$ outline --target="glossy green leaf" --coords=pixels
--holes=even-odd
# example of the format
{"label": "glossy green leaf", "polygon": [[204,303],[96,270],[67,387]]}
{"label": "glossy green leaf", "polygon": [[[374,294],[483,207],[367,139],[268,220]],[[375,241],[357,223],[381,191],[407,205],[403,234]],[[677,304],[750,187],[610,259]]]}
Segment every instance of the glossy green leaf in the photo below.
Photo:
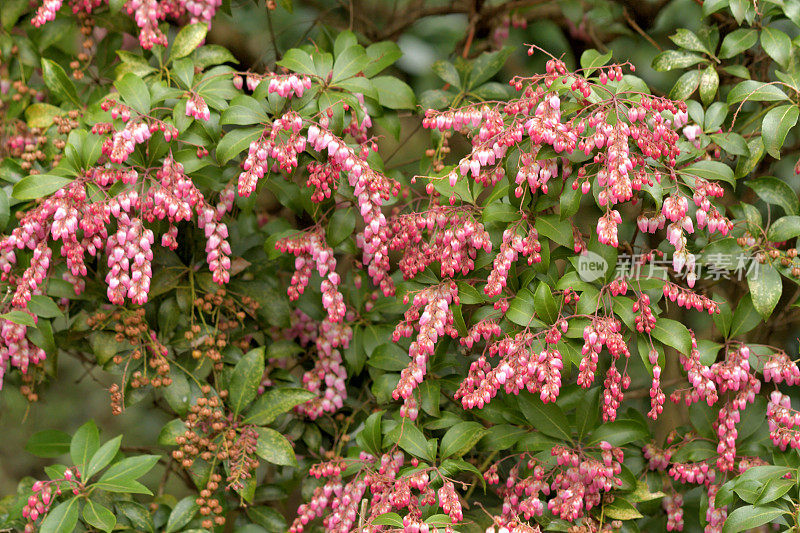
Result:
{"label": "glossy green leaf", "polygon": [[651,438],[648,429],[638,422],[631,420],[616,420],[616,421],[604,423],[592,432],[590,442],[596,444],[602,441],[606,441],[615,446],[621,446],[638,441],[647,441]]}
{"label": "glossy green leaf", "polygon": [[686,100],[696,91],[699,85],[701,77],[701,71],[697,70],[690,70],[682,75],[676,82],[669,94],[669,98],[676,100]]}
{"label": "glossy green leaf", "polygon": [[154,467],[160,457],[156,455],[142,455],[123,459],[109,467],[96,484],[97,487],[110,492],[135,492],[137,485],[144,489],[145,493],[150,493],[148,490],[135,481]]}
{"label": "glossy green leaf", "polygon": [[685,325],[680,322],[674,320],[663,318],[658,318],[654,327],[651,332],[652,337],[664,344],[674,348],[684,355],[689,355],[691,351],[691,335]]}
{"label": "glossy green leaf", "polygon": [[104,468],[109,465],[116,455],[121,444],[122,436],[120,435],[102,445],[93,453],[83,474],[84,480],[88,480]]}
{"label": "glossy green leaf", "polygon": [[678,28],[675,33],[669,37],[676,45],[687,50],[709,54],[712,54],[694,32],[684,28]]}
{"label": "glossy green leaf", "polygon": [[50,91],[62,101],[68,102],[77,107],[82,107],[80,100],[78,98],[76,89],[73,83],[60,65],[50,59],[42,58],[41,60],[42,74],[45,84]]}
{"label": "glossy green leaf", "polygon": [[292,466],[296,466],[297,464],[293,447],[283,435],[273,429],[261,427],[256,429],[258,435],[258,439],[256,445],[256,454],[271,463],[279,465]]}
{"label": "glossy green leaf", "polygon": [[364,427],[356,436],[358,444],[375,457],[380,457],[382,450],[382,440],[381,423],[383,411],[370,414],[364,422]]}
{"label": "glossy green leaf", "polygon": [[383,106],[392,109],[413,109],[416,103],[416,99],[413,90],[404,82],[394,77],[388,76],[378,76],[371,80],[378,93],[378,101]]}
{"label": "glossy green leaf", "polygon": [[75,496],[57,505],[49,511],[41,524],[39,531],[41,533],[65,533],[74,531],[79,516],[81,504],[81,499],[77,496]]}
{"label": "glossy green leaf", "polygon": [[123,102],[139,113],[144,114],[149,114],[151,105],[151,99],[149,89],[141,77],[131,73],[127,73],[113,84],[117,89]]}
{"label": "glossy green leaf", "polygon": [[425,438],[420,430],[409,421],[407,419],[401,430],[400,436],[397,444],[407,452],[416,457],[432,461],[436,458],[431,455]]}
{"label": "glossy green leaf", "polygon": [[265,351],[264,347],[259,347],[250,351],[242,357],[240,361],[235,365],[229,384],[228,389],[229,393],[226,401],[235,415],[247,407],[255,397],[263,375],[265,367],[265,361],[264,357]]}
{"label": "glossy green leaf", "polygon": [[440,454],[442,459],[452,457],[459,458],[471,450],[475,445],[486,433],[486,429],[480,423],[467,421],[456,424],[449,429],[442,438]]}
{"label": "glossy green leaf", "polygon": [[782,217],[773,222],[767,232],[767,237],[770,241],[777,242],[785,241],[795,237],[800,236],[800,216],[793,215]]}
{"label": "glossy green leaf", "polygon": [[74,465],[82,467],[87,464],[99,447],[99,430],[92,419],[79,428],[72,437],[70,445],[70,455]]}
{"label": "glossy green leaf", "polygon": [[352,77],[361,72],[368,64],[369,60],[365,53],[364,48],[359,45],[355,45],[344,49],[341,53],[336,56],[333,68],[332,82],[335,83]]}
{"label": "glossy green leaf", "polygon": [[756,263],[753,268],[748,271],[747,276],[748,285],[754,307],[765,320],[769,317],[780,299],[782,291],[782,283],[780,274],[772,265],[767,263],[761,264]]}
{"label": "glossy green leaf", "polygon": [[12,197],[21,200],[33,200],[45,197],[57,191],[73,181],[71,178],[45,174],[29,175],[15,184],[12,191]]}
{"label": "glossy green leaf", "polygon": [[38,457],[49,458],[53,458],[70,452],[71,436],[63,431],[53,430],[45,430],[36,433],[29,439],[25,446],[26,451]]}
{"label": "glossy green leaf", "polygon": [[231,160],[249,147],[251,143],[257,141],[261,136],[263,132],[263,128],[248,128],[236,129],[226,133],[219,142],[216,148],[216,157],[218,162],[223,165]]}
{"label": "glossy green leaf", "polygon": [[789,512],[777,506],[743,506],[730,512],[723,526],[722,533],[737,533],[741,531],[749,530],[770,522],[782,515]]}
{"label": "glossy green leaf", "polygon": [[431,66],[431,70],[440,78],[447,83],[456,88],[461,88],[461,81],[458,72],[452,63],[442,60],[434,62]]}
{"label": "glossy green leaf", "polygon": [[732,104],[747,101],[780,101],[789,99],[785,92],[776,85],[752,80],[747,80],[738,84],[728,93],[727,100],[728,104]]}
{"label": "glossy green leaf", "polygon": [[117,521],[113,512],[103,505],[90,499],[87,499],[83,509],[83,520],[92,526],[104,532],[109,532],[113,530]]}
{"label": "glossy green leaf", "polygon": [[782,31],[771,27],[762,27],[760,36],[761,45],[765,52],[776,62],[781,66],[786,67],[788,63],[792,49],[792,43],[790,37]]}
{"label": "glossy green leaf", "polygon": [[722,42],[719,53],[719,57],[723,59],[728,59],[740,54],[744,51],[755,45],[758,40],[758,31],[751,29],[739,28],[726,35]]}
{"label": "glossy green leaf", "polygon": [[652,61],[652,68],[657,71],[667,71],[680,68],[686,68],[704,61],[705,60],[702,56],[695,53],[671,50],[667,50],[658,54]]}
{"label": "glossy green leaf", "polygon": [[702,178],[706,180],[724,181],[733,184],[735,183],[733,170],[727,165],[719,161],[707,160],[703,160],[692,164],[682,169],[681,172]]}
{"label": "glossy green leaf", "polygon": [[530,394],[520,394],[518,398],[521,411],[528,423],[546,435],[567,441],[571,441],[571,428],[570,430],[568,419],[560,408],[554,403],[543,403],[538,396]]}
{"label": "glossy green leaf", "polygon": [[170,513],[166,524],[165,533],[171,533],[179,531],[190,522],[197,512],[199,511],[200,507],[195,501],[195,496],[187,496],[178,502],[173,508]]}
{"label": "glossy green leaf", "polygon": [[269,424],[279,415],[289,411],[294,407],[310,400],[315,397],[315,394],[305,389],[297,388],[271,388],[261,395],[247,412],[243,423],[263,426]]}
{"label": "glossy green leaf", "polygon": [[789,185],[778,178],[767,176],[754,179],[748,180],[747,185],[764,201],[770,204],[777,205],[783,208],[787,215],[795,215],[800,214],[800,201],[797,195]]}
{"label": "glossy green leaf", "polygon": [[27,123],[30,128],[37,128],[46,129],[53,124],[54,119],[64,114],[64,112],[58,107],[49,104],[37,102],[27,107],[25,111],[25,115]]}
{"label": "glossy green leaf", "polygon": [[470,73],[468,85],[470,89],[481,85],[490,79],[499,72],[514,49],[513,47],[506,47],[501,50],[494,52],[485,52],[475,59],[472,65],[472,69]]}
{"label": "glossy green leaf", "polygon": [[795,126],[800,115],[800,108],[794,104],[789,104],[776,107],[772,109],[764,116],[761,129],[763,142],[766,150],[770,155],[777,159],[781,159],[781,150],[789,130]]}
{"label": "glossy green leaf", "polygon": [[713,65],[709,65],[702,73],[699,84],[699,93],[702,101],[705,105],[709,105],[713,101],[719,87],[719,76]]}
{"label": "glossy green leaf", "polygon": [[169,54],[169,60],[173,60],[188,56],[193,52],[202,44],[206,37],[208,30],[208,25],[205,23],[195,23],[183,27],[176,36]]}

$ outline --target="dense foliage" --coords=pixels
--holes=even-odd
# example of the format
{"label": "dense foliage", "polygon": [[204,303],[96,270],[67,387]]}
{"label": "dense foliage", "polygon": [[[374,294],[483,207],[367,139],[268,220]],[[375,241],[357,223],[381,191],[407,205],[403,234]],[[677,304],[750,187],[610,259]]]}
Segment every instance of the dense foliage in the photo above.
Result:
{"label": "dense foliage", "polygon": [[[272,16],[289,24],[310,8],[300,1],[247,5],[267,13],[275,61],[264,63],[214,43],[208,27],[238,8],[220,0],[5,0],[0,8],[0,272],[4,294],[0,318],[0,395],[18,391],[37,409],[48,410],[48,390],[68,361],[77,361],[107,392],[115,416],[144,401],[170,420],[147,443],[132,445],[128,435],[107,435],[85,418],[68,433],[53,428],[34,434],[23,451],[51,461],[0,501],[0,529],[35,531],[498,531],[698,530],[736,532],[768,524],[786,531],[800,526],[800,423],[797,355],[800,213],[800,135],[800,7],[791,0],[708,0],[695,7],[704,17],[670,33],[669,47],[639,65],[605,46],[617,33],[661,49],[648,32],[668,3],[561,2],[398,2],[389,15],[339,3],[328,8],[332,26],[305,33],[301,43],[279,53]],[[400,40],[420,21],[450,13],[465,13],[468,32],[451,58],[430,65],[439,82],[417,83],[400,67]],[[552,56],[524,28],[544,16],[569,29],[572,51]],[[529,56],[537,73],[513,71]],[[80,415],[83,398],[71,395],[68,408]],[[666,88],[657,72],[675,72]],[[26,422],[3,420],[7,432]]]}

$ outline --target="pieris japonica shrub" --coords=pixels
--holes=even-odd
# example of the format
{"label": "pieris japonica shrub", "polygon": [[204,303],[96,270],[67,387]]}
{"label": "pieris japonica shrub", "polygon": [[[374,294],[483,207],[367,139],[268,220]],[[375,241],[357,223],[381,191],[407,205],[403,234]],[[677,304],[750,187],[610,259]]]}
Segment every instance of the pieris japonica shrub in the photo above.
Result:
{"label": "pieris japonica shrub", "polygon": [[[215,16],[231,9],[218,0],[113,0],[3,2],[0,71],[0,276],[4,291],[0,320],[0,395],[20,391],[35,409],[47,409],[48,386],[72,357],[100,382],[114,416],[145,400],[171,418],[146,446],[133,446],[84,419],[70,434],[54,429],[34,434],[24,451],[52,461],[0,501],[0,529],[25,531],[323,531],[332,532],[739,531],[763,526],[782,531],[797,527],[800,426],[796,330],[800,278],[797,120],[800,115],[800,11],[792,1],[705,0],[701,25],[672,33],[670,47],[642,66],[609,52],[585,49],[575,62],[509,36],[537,14],[522,2],[475,4],[490,30],[477,34],[473,23],[458,60],[433,63],[439,87],[418,94],[398,76],[399,45],[345,30],[286,49],[273,64],[242,65],[225,47],[207,42]],[[502,69],[516,49],[544,67],[530,76]],[[671,90],[649,85],[654,71],[677,71]],[[390,166],[396,152],[420,162]],[[25,422],[4,419],[5,432]]]}

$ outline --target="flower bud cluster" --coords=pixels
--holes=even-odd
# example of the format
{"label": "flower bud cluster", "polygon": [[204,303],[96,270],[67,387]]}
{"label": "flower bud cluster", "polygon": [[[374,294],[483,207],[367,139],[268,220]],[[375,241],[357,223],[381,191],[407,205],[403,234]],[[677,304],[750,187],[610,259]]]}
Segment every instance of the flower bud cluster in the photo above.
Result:
{"label": "flower bud cluster", "polygon": [[166,6],[158,0],[128,0],[125,6],[126,10],[134,19],[137,25],[140,29],[139,40],[142,47],[149,50],[155,45],[168,46],[168,39],[158,27],[159,21],[166,17]]}
{"label": "flower bud cluster", "polygon": [[210,111],[204,99],[198,94],[192,93],[187,100],[185,110],[185,114],[198,120],[209,121],[210,119]]}
{"label": "flower bud cluster", "polygon": [[671,282],[667,281],[664,286],[663,292],[665,297],[679,306],[688,309],[694,309],[698,311],[706,311],[711,315],[720,313],[721,311],[718,303],[704,295],[698,294],[688,289],[683,288]]}
{"label": "flower bud cluster", "polygon": [[683,499],[682,495],[676,492],[663,497],[662,506],[667,515],[667,523],[666,527],[667,531],[682,531],[684,526],[683,511]]}
{"label": "flower bud cluster", "polygon": [[[411,279],[434,262],[440,262],[442,278],[452,277],[459,273],[465,275],[473,269],[478,250],[491,251],[491,240],[483,225],[475,220],[469,213],[462,210],[439,206],[433,207],[425,212],[401,216],[392,221],[392,235],[389,241],[389,250],[403,250],[403,256],[400,260],[399,265],[405,279]],[[430,239],[425,239],[426,232]]]}
{"label": "flower bud cluster", "polygon": [[102,146],[102,153],[106,155],[112,162],[119,164],[124,163],[133,152],[137,144],[141,144],[147,141],[151,136],[151,128],[147,123],[139,121],[129,121],[122,130],[115,133],[109,138],[105,140]]}
{"label": "flower bud cluster", "polygon": [[30,365],[37,365],[46,359],[46,352],[28,340],[26,336],[27,326],[14,323],[7,319],[0,319],[0,391],[2,388],[4,375],[10,366],[20,369],[21,373],[26,374]]}
{"label": "flower bud cluster", "polygon": [[673,452],[669,449],[661,449],[651,443],[647,443],[643,448],[643,456],[648,462],[648,468],[651,470],[663,471],[668,468]]}
{"label": "flower bud cluster", "polygon": [[504,231],[499,251],[493,262],[493,267],[488,277],[484,292],[489,296],[499,296],[506,286],[508,273],[512,265],[518,258],[520,253],[528,258],[528,264],[540,263],[542,259],[540,254],[542,245],[538,239],[538,231],[534,228],[529,226],[527,236],[520,235],[519,230],[520,226],[514,226]]}
{"label": "flower bud cluster", "polygon": [[[394,400],[410,398],[417,387],[422,382],[427,371],[427,361],[434,353],[436,342],[440,336],[447,334],[456,339],[458,334],[453,325],[454,319],[450,304],[459,305],[458,288],[455,282],[448,282],[442,284],[428,287],[415,294],[410,307],[405,313],[404,320],[397,325],[393,333],[393,341],[398,342],[401,337],[410,337],[416,329],[418,333],[415,340],[410,344],[409,353],[411,360],[407,367],[402,370],[400,379],[392,394]],[[408,304],[408,295],[403,301]]]}
{"label": "flower bud cluster", "polygon": [[80,472],[74,467],[65,470],[63,477],[44,481],[36,480],[31,487],[32,493],[28,498],[22,510],[22,515],[27,521],[24,531],[28,533],[40,530],[34,523],[40,518],[45,517],[52,507],[56,499],[65,489],[74,495],[78,495],[83,487]]}
{"label": "flower bud cluster", "polygon": [[335,271],[336,263],[333,250],[325,243],[325,236],[322,229],[282,239],[276,243],[276,249],[284,253],[288,252],[295,255],[295,271],[292,277],[288,292],[290,300],[297,300],[304,291],[314,270],[324,279],[321,284],[322,296],[322,303],[328,314],[328,319],[332,322],[342,322],[346,311],[342,295],[338,288],[341,282],[339,274]]}
{"label": "flower bud cluster", "polygon": [[[680,353],[680,362],[687,374],[688,381],[692,386],[691,391],[685,395],[685,402],[687,406],[692,404],[701,400],[705,400],[709,406],[713,405],[718,400],[718,393],[713,372],[709,366],[702,364],[695,336],[691,332],[692,346],[689,356]],[[679,401],[679,395],[673,394],[672,399],[673,403]]]}
{"label": "flower bud cluster", "polygon": [[298,166],[298,154],[306,150],[306,137],[300,134],[303,123],[302,118],[294,112],[290,111],[274,121],[265,129],[260,138],[252,142],[249,147],[248,154],[242,164],[242,170],[238,179],[238,191],[240,196],[248,198],[255,190],[258,182],[268,170],[291,172]]}
{"label": "flower bud cluster", "polygon": [[302,380],[303,387],[318,396],[294,408],[298,413],[307,416],[313,420],[325,413],[331,413],[341,408],[347,395],[345,384],[347,376],[340,349],[346,349],[349,345],[353,335],[352,329],[348,326],[325,319],[320,324],[315,343],[317,351],[314,368],[304,373]]}
{"label": "flower bud cluster", "polygon": [[152,230],[144,228],[141,220],[137,217],[132,218],[126,213],[121,213],[117,219],[118,231],[114,234],[109,236],[106,245],[109,271],[106,277],[106,281],[108,285],[107,296],[112,303],[123,306],[125,296],[136,304],[141,305],[147,302],[152,274],[151,266],[153,255],[151,248],[154,241],[154,236]]}
{"label": "flower bud cluster", "polygon": [[767,418],[769,423],[770,437],[774,445],[785,451],[788,446],[794,449],[800,449],[800,413],[791,408],[791,400],[789,396],[776,390],[770,393],[770,398],[767,409]]}
{"label": "flower bud cluster", "polygon": [[762,372],[766,383],[772,381],[777,384],[783,382],[790,386],[800,383],[800,370],[796,362],[790,359],[786,352],[781,350],[771,355],[765,363]]}

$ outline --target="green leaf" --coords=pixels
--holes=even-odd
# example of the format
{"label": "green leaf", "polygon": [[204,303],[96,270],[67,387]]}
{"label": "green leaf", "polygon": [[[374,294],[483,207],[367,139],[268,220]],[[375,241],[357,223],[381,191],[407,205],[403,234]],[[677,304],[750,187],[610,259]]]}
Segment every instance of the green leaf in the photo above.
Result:
{"label": "green leaf", "polygon": [[86,504],[83,509],[83,520],[90,525],[102,531],[109,532],[113,530],[116,524],[116,518],[112,511],[106,507],[90,499],[86,499]]}
{"label": "green leaf", "polygon": [[772,109],[764,116],[761,129],[762,137],[766,151],[776,159],[780,159],[781,155],[780,153],[787,135],[790,129],[795,126],[800,115],[800,109],[794,104],[789,104],[776,107]]}
{"label": "green leaf", "polygon": [[431,66],[431,70],[440,78],[447,83],[456,88],[461,88],[461,81],[458,72],[452,63],[442,60],[434,62]]}
{"label": "green leaf", "polygon": [[383,106],[392,109],[414,109],[416,102],[413,90],[404,82],[394,77],[388,76],[379,76],[371,80],[378,94],[378,102]]}
{"label": "green leaf", "polygon": [[506,312],[506,317],[515,324],[526,327],[534,320],[535,309],[533,295],[528,289],[521,289],[509,303],[509,307]]}
{"label": "green leaf", "polygon": [[142,455],[123,459],[113,464],[101,477],[95,485],[99,488],[111,492],[126,492],[139,487],[149,494],[149,490],[134,480],[144,475],[155,466],[160,456],[155,455]]}
{"label": "green leaf", "polygon": [[264,528],[270,533],[282,533],[288,530],[285,518],[277,511],[271,507],[263,506],[250,506],[246,508],[246,514],[250,520]]}
{"label": "green leaf", "polygon": [[795,479],[772,479],[766,483],[755,503],[763,505],[776,500],[781,497],[797,485]]}
{"label": "green leaf", "polygon": [[680,68],[685,68],[699,63],[705,61],[703,57],[695,53],[671,50],[667,50],[658,54],[653,60],[652,64],[652,68],[657,71],[667,71]]}
{"label": "green leaf", "polygon": [[700,79],[699,88],[699,93],[702,101],[705,105],[709,105],[713,100],[719,87],[719,76],[713,65],[709,65],[706,69],[702,71],[702,75]]}
{"label": "green leaf", "polygon": [[487,431],[479,422],[461,422],[453,426],[446,432],[441,441],[441,446],[440,455],[442,459],[450,457],[460,457],[470,451],[481,438],[485,435]]}
{"label": "green leaf", "polygon": [[56,303],[50,298],[44,295],[33,295],[29,301],[27,309],[39,318],[52,318],[63,317],[63,314]]}
{"label": "green leaf", "polygon": [[77,430],[72,438],[70,446],[70,454],[73,464],[82,467],[87,464],[89,460],[97,450],[99,445],[99,431],[94,421],[90,420]]}
{"label": "green leaf", "polygon": [[603,506],[603,510],[604,516],[614,520],[634,520],[644,517],[631,503],[624,499],[617,496],[612,503]]}
{"label": "green leaf", "polygon": [[356,436],[358,444],[373,456],[378,457],[381,455],[382,447],[382,442],[381,423],[383,411],[373,413],[365,420],[364,427]]}
{"label": "green leaf", "polygon": [[747,181],[747,185],[765,202],[771,204],[781,206],[788,215],[795,215],[800,214],[800,201],[790,186],[783,181],[777,178],[769,176],[765,176]]}
{"label": "green leaf", "polygon": [[602,54],[598,51],[594,49],[587,49],[582,54],[580,60],[581,68],[587,71],[583,74],[588,77],[595,69],[608,63],[612,56],[612,52],[607,52],[606,54]]}
{"label": "green leaf", "polygon": [[469,77],[468,88],[471,89],[481,85],[493,77],[503,66],[514,49],[513,47],[506,47],[498,51],[489,53],[485,52],[475,59],[472,65],[472,69]]}
{"label": "green leaf", "polygon": [[226,63],[230,63],[237,64],[238,62],[231,52],[226,48],[219,45],[212,44],[202,46],[194,51],[192,63],[199,68],[204,69],[210,66]]}
{"label": "green leaf", "polygon": [[249,405],[255,397],[263,375],[265,367],[265,362],[264,358],[265,350],[263,346],[250,351],[241,358],[239,362],[235,365],[231,379],[228,387],[229,393],[227,401],[234,414],[237,414]]}
{"label": "green leaf", "polygon": [[353,234],[356,226],[356,215],[353,208],[337,209],[331,217],[327,228],[326,235],[328,243],[331,247],[335,247]]}
{"label": "green leaf", "polygon": [[709,106],[705,113],[703,124],[704,131],[714,131],[718,130],[725,120],[729,111],[729,106],[723,102],[715,102]]}
{"label": "green leaf", "polygon": [[366,48],[366,53],[371,62],[364,68],[363,73],[366,77],[370,78],[379,73],[402,57],[402,52],[399,46],[395,43],[391,41],[383,41],[371,45]]}
{"label": "green leaf", "polygon": [[305,389],[297,388],[271,388],[260,396],[248,411],[242,423],[262,426],[270,424],[279,415],[289,411],[294,407],[304,403],[314,398],[315,394]]}
{"label": "green leaf", "polygon": [[758,34],[757,30],[740,28],[726,35],[722,42],[719,53],[719,57],[723,59],[728,59],[740,54],[744,51],[755,45],[758,40]]}
{"label": "green leaf", "polygon": [[21,200],[32,200],[46,197],[62,188],[73,181],[73,179],[59,176],[45,174],[29,175],[15,184],[12,190],[12,197]]}
{"label": "green leaf", "polygon": [[723,150],[729,154],[734,155],[749,156],[749,149],[746,141],[740,134],[733,132],[724,132],[722,133],[715,133],[710,135],[711,140],[719,146]]}
{"label": "green leaf", "polygon": [[537,314],[546,324],[554,324],[558,316],[558,305],[553,297],[551,287],[542,281],[538,286],[534,295],[534,306]]}
{"label": "green leaf", "polygon": [[60,116],[65,113],[58,107],[44,103],[34,103],[26,108],[25,113],[26,120],[29,128],[36,128],[47,129],[53,122],[56,117]]}
{"label": "green leaf", "polygon": [[264,128],[256,127],[254,128],[247,128],[237,129],[227,132],[221,139],[216,148],[216,157],[218,161],[222,166],[248,148],[250,144],[258,140],[261,136]]}
{"label": "green leaf", "polygon": [[652,336],[659,341],[678,350],[681,353],[688,356],[691,352],[691,334],[684,324],[674,320],[663,318],[658,318],[654,327],[651,332]]}
{"label": "green leaf", "polygon": [[534,428],[547,435],[566,441],[571,441],[571,430],[569,426],[568,419],[561,409],[554,403],[544,403],[537,397],[531,394],[520,394],[518,397],[520,408],[525,418]]}
{"label": "green leaf", "polygon": [[84,473],[84,481],[88,480],[97,473],[110,464],[118,452],[122,438],[121,435],[101,445],[90,459]]}
{"label": "green leaf", "polygon": [[780,101],[789,99],[785,92],[775,85],[751,80],[746,80],[738,84],[728,93],[727,100],[728,104],[738,103],[744,101]]}
{"label": "green leaf", "polygon": [[302,50],[294,48],[287,51],[278,63],[276,64],[298,73],[308,75],[314,75],[315,71],[314,60],[308,53]]}
{"label": "green leaf", "polygon": [[406,420],[401,430],[401,434],[397,444],[408,453],[417,457],[431,461],[435,460],[435,457],[432,457],[425,438],[421,431],[409,421]]}
{"label": "green leaf", "polygon": [[195,501],[195,497],[191,496],[187,496],[178,502],[172,510],[169,515],[166,526],[165,533],[171,533],[179,531],[188,524],[199,510],[200,506]]}
{"label": "green leaf", "polygon": [[779,30],[769,27],[763,27],[761,30],[761,45],[765,52],[782,67],[786,67],[788,63],[792,49],[792,43],[790,37],[785,33]]}
{"label": "green leaf", "polygon": [[353,77],[363,70],[369,62],[363,47],[359,45],[355,45],[347,48],[337,55],[333,66],[332,83],[334,83]]}
{"label": "green leaf", "polygon": [[232,104],[222,112],[220,119],[220,125],[250,125],[266,123],[268,118],[259,106],[254,105],[252,106]]}
{"label": "green leaf", "polygon": [[749,530],[770,522],[784,514],[788,514],[788,511],[775,506],[744,506],[734,510],[730,513],[725,521],[722,529],[723,533],[737,533],[741,531]]}
{"label": "green leaf", "polygon": [[118,501],[115,503],[117,510],[129,520],[136,530],[153,533],[154,529],[153,524],[153,520],[147,509],[142,505],[132,501]]}
{"label": "green leaf", "polygon": [[396,513],[392,512],[388,512],[381,515],[372,520],[370,524],[377,526],[390,526],[400,528],[404,528],[403,521],[401,517]]}
{"label": "green leaf", "polygon": [[637,441],[645,441],[650,439],[650,434],[646,427],[634,420],[616,420],[616,421],[604,423],[592,432],[591,436],[590,443],[595,444],[605,440],[614,446],[622,446]]}
{"label": "green leaf", "polygon": [[70,452],[71,436],[63,431],[53,430],[45,430],[36,433],[30,438],[25,446],[25,450],[38,457],[49,458],[53,458]]}
{"label": "green leaf", "polygon": [[23,311],[17,310],[13,310],[3,314],[0,317],[9,321],[16,324],[31,327],[36,327],[33,317],[27,313]]}
{"label": "green leaf", "polygon": [[256,429],[258,435],[258,439],[256,445],[256,454],[271,463],[279,465],[290,466],[298,466],[293,447],[283,435],[270,428],[260,427]]}
{"label": "green leaf", "polygon": [[777,270],[770,264],[766,263],[763,264],[755,263],[756,268],[750,269],[747,273],[748,286],[754,307],[759,313],[765,321],[771,315],[773,310],[780,299],[782,292],[782,284],[781,277]]}
{"label": "green leaf", "polygon": [[568,248],[573,248],[573,239],[572,228],[569,221],[560,219],[559,215],[541,215],[536,218],[534,225],[540,236],[543,236],[559,244]]}
{"label": "green leaf", "polygon": [[188,56],[198,48],[205,39],[208,31],[208,25],[205,23],[195,23],[183,27],[178,33],[172,45],[169,56],[170,61]]}
{"label": "green leaf", "polygon": [[60,65],[49,59],[42,58],[41,61],[43,79],[48,89],[56,96],[63,101],[69,102],[79,108],[83,106],[78,98],[76,89],[73,83],[66,74],[64,70]]}
{"label": "green leaf", "polygon": [[132,73],[128,73],[114,83],[121,97],[123,102],[135,110],[142,114],[149,114],[151,106],[151,99],[148,87],[140,77]]}
{"label": "green leaf", "polygon": [[711,53],[702,42],[695,33],[687,29],[679,28],[675,33],[669,37],[676,45],[687,50],[705,53],[711,55]]}
{"label": "green leaf", "polygon": [[701,73],[699,70],[690,70],[682,75],[676,82],[669,94],[669,98],[677,100],[686,100],[694,93],[700,83]]}
{"label": "green leaf", "polygon": [[706,180],[713,180],[724,181],[734,185],[735,182],[733,170],[727,165],[719,161],[707,160],[703,160],[697,162],[682,169],[681,172],[702,178]]}
{"label": "green leaf", "polygon": [[81,502],[79,497],[75,496],[61,503],[48,512],[39,529],[39,533],[65,533],[74,531],[76,525],[78,520]]}
{"label": "green leaf", "polygon": [[800,236],[800,216],[793,215],[779,218],[773,223],[771,225],[767,233],[767,239],[774,242],[779,242],[786,241],[795,237]]}
{"label": "green leaf", "polygon": [[187,428],[184,421],[180,419],[173,419],[165,424],[162,428],[157,439],[158,443],[162,445],[177,445],[176,438],[179,436],[184,434]]}

